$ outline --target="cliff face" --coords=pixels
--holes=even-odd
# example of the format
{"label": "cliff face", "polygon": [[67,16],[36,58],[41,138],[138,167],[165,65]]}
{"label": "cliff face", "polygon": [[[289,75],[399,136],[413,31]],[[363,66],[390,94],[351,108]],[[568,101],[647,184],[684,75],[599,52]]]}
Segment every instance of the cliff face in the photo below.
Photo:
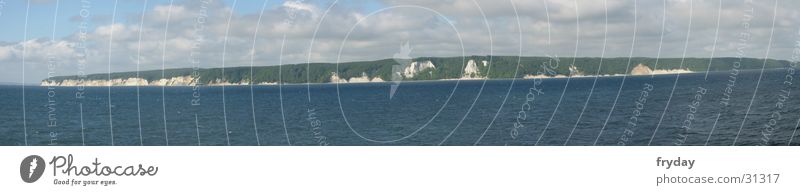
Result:
{"label": "cliff face", "polygon": [[[432,62],[428,60],[429,61],[415,62],[417,61],[411,62],[407,65],[402,67],[402,69],[397,74],[405,78],[412,78],[421,72],[430,69],[436,69],[436,66]],[[332,72],[330,78],[330,83],[357,83],[380,82],[386,82],[381,78],[376,76],[371,78],[366,72],[362,72],[360,77],[342,78],[336,72]]]}
{"label": "cliff face", "polygon": [[594,76],[605,77],[609,76],[642,75],[652,75],[673,74],[694,73],[687,68],[679,69],[652,69],[648,66],[643,64],[639,64],[631,70],[629,74],[623,74],[591,75],[587,75],[582,71],[573,65],[569,67],[569,75],[565,75],[561,74],[555,75],[549,76],[551,75],[537,74],[539,75],[528,74],[523,76],[523,79],[551,78],[581,77]]}
{"label": "cliff face", "polygon": [[418,73],[427,69],[436,69],[435,65],[430,61],[425,61],[423,62],[411,62],[408,66],[407,65],[403,71],[402,75],[406,78],[412,78]]}
{"label": "cliff face", "polygon": [[[480,76],[480,71],[477,66],[476,62],[473,60],[469,60],[464,70],[463,71],[463,75],[460,79],[486,79],[486,77]],[[483,61],[483,66],[487,66],[487,62]]]}
{"label": "cliff face", "polygon": [[569,73],[570,71],[569,75],[572,76],[584,76],[584,75],[583,71],[579,70],[576,66],[572,65],[569,68]]}
{"label": "cliff face", "polygon": [[[167,79],[162,79],[151,81],[145,79],[139,78],[116,79],[108,80],[78,80],[70,79],[59,81],[55,81],[45,80],[41,82],[40,86],[194,86],[198,85],[198,79],[194,78],[191,76],[180,76],[178,77],[174,77]],[[211,86],[234,85],[250,85],[249,81],[243,81],[239,83],[232,83],[218,79],[206,84]],[[256,85],[273,85],[277,83],[262,82]]]}
{"label": "cliff face", "polygon": [[681,69],[658,69],[652,70],[649,66],[642,64],[638,64],[637,66],[632,69],[630,74],[633,75],[648,75],[669,74],[676,74],[687,73],[691,73],[692,71],[687,68]]}
{"label": "cliff face", "polygon": [[41,85],[44,86],[192,86],[196,85],[196,80],[190,76],[183,76],[179,77],[175,77],[167,79],[161,79],[153,81],[147,81],[146,79],[138,78],[117,79],[107,80],[78,80],[70,79],[59,81],[54,81],[46,80],[42,81]]}
{"label": "cliff face", "polygon": [[360,77],[354,77],[347,79],[341,78],[336,72],[332,72],[332,74],[330,78],[331,83],[358,83],[379,82],[384,82],[384,80],[379,77],[375,77],[371,79],[369,77],[366,73],[362,72],[362,76]]}
{"label": "cliff face", "polygon": [[[426,57],[411,58],[401,55],[402,59],[386,59],[371,61],[347,62],[336,65],[325,63],[288,64],[272,66],[217,68],[206,68],[200,69],[184,68],[130,72],[103,73],[84,75],[57,76],[48,78],[40,83],[44,86],[185,86],[208,85],[272,85],[284,83],[317,83],[334,82],[338,83],[351,82],[370,82],[415,80],[497,79],[568,77],[613,76],[634,75],[671,74],[689,73],[695,70],[726,71],[732,63],[740,63],[740,70],[768,68],[781,68],[791,65],[791,62],[783,60],[744,58],[593,58],[588,57],[555,59],[574,61],[570,66],[553,67],[545,75],[541,73],[542,65],[551,63],[554,59],[549,57],[489,56]],[[652,68],[645,64],[657,64],[660,69]],[[330,72],[338,72],[334,77]],[[495,59],[489,63],[488,59]],[[602,63],[603,67],[597,66]]]}

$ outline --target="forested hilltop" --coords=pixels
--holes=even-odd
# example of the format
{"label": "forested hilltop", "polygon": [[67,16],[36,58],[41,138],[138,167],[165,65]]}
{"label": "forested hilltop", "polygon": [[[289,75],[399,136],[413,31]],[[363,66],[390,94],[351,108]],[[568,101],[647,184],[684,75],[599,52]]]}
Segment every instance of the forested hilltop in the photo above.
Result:
{"label": "forested hilltop", "polygon": [[332,63],[291,64],[270,66],[213,68],[194,69],[190,68],[142,71],[138,72],[128,72],[94,74],[83,76],[59,76],[43,80],[42,85],[68,86],[73,85],[201,85],[303,83],[358,82],[377,82],[407,80],[477,79],[530,78],[534,77],[616,75],[631,74],[637,66],[655,70],[684,70],[696,72],[715,71],[739,70],[768,68],[784,68],[792,63],[784,60],[745,58],[647,58],[641,57],[629,58],[563,57],[559,58],[503,56],[468,56],[464,57],[422,57],[404,60],[400,59],[387,59],[372,61],[349,62],[336,64]]}

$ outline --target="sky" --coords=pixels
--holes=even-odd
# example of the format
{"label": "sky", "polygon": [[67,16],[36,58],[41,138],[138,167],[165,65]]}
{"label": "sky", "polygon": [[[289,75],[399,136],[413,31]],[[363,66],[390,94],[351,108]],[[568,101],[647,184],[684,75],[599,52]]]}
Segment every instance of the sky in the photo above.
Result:
{"label": "sky", "polygon": [[38,83],[49,76],[197,67],[203,68],[271,65],[313,62],[341,62],[392,58],[404,43],[410,43],[412,57],[436,56],[502,55],[580,57],[748,57],[792,60],[798,55],[800,42],[800,1],[780,0],[764,1],[676,0],[654,1],[622,0],[439,0],[376,0],[372,1],[342,0],[338,1],[296,0],[286,1],[182,0],[0,0],[0,83]]}

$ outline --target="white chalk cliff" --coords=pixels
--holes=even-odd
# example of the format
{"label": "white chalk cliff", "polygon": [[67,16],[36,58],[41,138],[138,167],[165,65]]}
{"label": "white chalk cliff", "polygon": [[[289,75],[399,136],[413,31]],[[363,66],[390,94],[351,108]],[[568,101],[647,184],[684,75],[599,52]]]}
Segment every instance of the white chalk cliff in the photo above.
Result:
{"label": "white chalk cliff", "polygon": [[569,68],[570,73],[569,74],[574,77],[575,76],[582,76],[585,74],[575,66],[573,65],[572,64]]}
{"label": "white chalk cliff", "polygon": [[648,66],[643,64],[639,64],[631,70],[630,74],[633,75],[650,75],[671,74],[692,73],[692,71],[687,68],[681,69],[657,69],[653,70]]}
{"label": "white chalk cliff", "polygon": [[[694,73],[687,68],[681,69],[652,69],[648,66],[643,64],[639,64],[634,67],[628,75],[654,75],[673,74]],[[536,75],[530,74],[523,76],[523,79],[529,79],[552,78],[580,77],[600,77],[621,76],[625,76],[626,74],[600,75],[586,75],[574,65],[569,67],[570,75],[557,74],[559,75],[546,75],[540,74]]]}
{"label": "white chalk cliff", "polygon": [[190,76],[182,76],[178,77],[174,77],[167,79],[166,78],[153,81],[147,81],[146,79],[140,78],[113,79],[109,80],[82,80],[68,79],[60,81],[45,80],[41,82],[40,86],[192,86],[196,85],[197,79]]}
{"label": "white chalk cliff", "polygon": [[434,64],[430,61],[424,61],[422,62],[412,62],[407,66],[403,69],[402,75],[406,78],[412,78],[419,73],[427,69],[434,69],[436,68]]}
{"label": "white chalk cliff", "polygon": [[375,77],[370,79],[368,75],[366,73],[362,72],[362,76],[360,77],[354,77],[347,79],[341,78],[336,72],[332,72],[332,74],[330,78],[332,84],[333,83],[358,83],[379,82],[384,82],[384,80],[379,77]]}
{"label": "white chalk cliff", "polygon": [[[191,76],[179,76],[177,77],[167,78],[151,81],[141,78],[111,79],[113,80],[79,80],[69,79],[58,81],[45,80],[40,83],[41,86],[194,86],[198,85],[198,79],[194,78]],[[210,86],[249,85],[251,84],[249,80],[243,80],[240,82],[236,82],[232,83],[228,81],[217,79],[207,84]],[[275,85],[275,82],[261,82],[256,85]]]}
{"label": "white chalk cliff", "polygon": [[[480,76],[480,71],[477,66],[474,60],[469,60],[467,63],[467,65],[464,70],[461,79],[485,79],[485,77]],[[486,66],[486,61],[482,61],[484,62],[484,66]]]}

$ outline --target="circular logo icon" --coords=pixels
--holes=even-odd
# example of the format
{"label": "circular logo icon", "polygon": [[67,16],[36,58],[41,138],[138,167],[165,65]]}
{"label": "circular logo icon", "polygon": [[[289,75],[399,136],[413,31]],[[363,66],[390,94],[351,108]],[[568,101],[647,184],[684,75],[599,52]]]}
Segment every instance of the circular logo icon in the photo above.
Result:
{"label": "circular logo icon", "polygon": [[37,155],[32,155],[23,159],[20,165],[20,175],[23,181],[27,183],[31,183],[35,182],[42,176],[45,169],[45,163],[43,158]]}

